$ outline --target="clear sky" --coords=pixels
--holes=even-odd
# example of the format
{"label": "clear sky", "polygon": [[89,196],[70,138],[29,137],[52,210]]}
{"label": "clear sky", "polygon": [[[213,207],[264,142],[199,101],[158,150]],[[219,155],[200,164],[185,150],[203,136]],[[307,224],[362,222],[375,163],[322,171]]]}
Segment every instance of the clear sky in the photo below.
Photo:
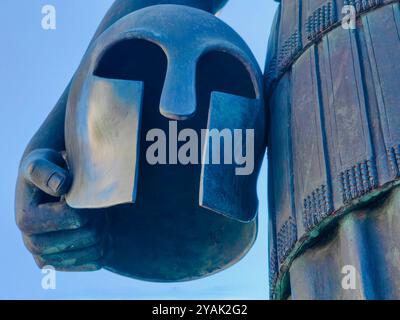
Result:
{"label": "clear sky", "polygon": [[[20,233],[14,223],[14,190],[18,164],[26,144],[51,110],[74,73],[95,30],[113,0],[2,0],[0,6],[0,138],[1,142],[0,179],[0,299],[50,299],[69,298],[174,299],[265,299],[268,295],[267,244],[267,166],[263,166],[258,185],[260,202],[259,214],[259,234],[256,244],[245,258],[229,269],[207,278],[190,282],[166,284],[144,282],[122,277],[107,271],[101,271],[89,273],[65,273],[57,272],[57,290],[43,290],[41,284],[42,274],[23,245]],[[248,43],[263,69],[267,41],[276,5],[273,0],[230,0],[229,4],[221,11],[220,18],[232,26]],[[57,30],[43,30],[41,26],[42,7],[47,4],[54,5],[57,11]]]}

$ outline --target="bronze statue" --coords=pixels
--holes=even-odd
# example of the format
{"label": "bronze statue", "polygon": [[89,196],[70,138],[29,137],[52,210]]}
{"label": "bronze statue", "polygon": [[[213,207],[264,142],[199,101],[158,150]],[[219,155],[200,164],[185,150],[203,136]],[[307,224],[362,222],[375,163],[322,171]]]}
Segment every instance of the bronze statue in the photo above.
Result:
{"label": "bronze statue", "polygon": [[[400,127],[399,64],[393,60],[400,52],[399,30],[400,12],[398,1],[382,0],[281,0],[270,39],[265,75],[270,116],[269,140],[268,147],[269,152],[270,210],[270,279],[271,297],[278,299],[400,299],[400,267],[398,252],[400,243],[399,196],[398,192]],[[343,286],[342,281],[349,267],[354,269],[354,287]],[[357,19],[353,29],[347,27],[344,13],[353,9]]]}
{"label": "bronze statue", "polygon": [[[270,37],[263,83],[259,68],[249,48],[235,32],[213,15],[228,0],[117,0],[103,20],[74,77],[54,109],[29,144],[22,159],[16,194],[16,221],[23,233],[25,242],[39,266],[52,265],[58,270],[77,271],[105,269],[134,278],[158,281],[178,281],[203,277],[228,267],[245,255],[255,240],[257,229],[257,199],[255,187],[264,149],[268,146],[269,166],[269,243],[271,299],[388,299],[400,297],[399,200],[400,155],[399,66],[395,59],[400,51],[400,7],[397,0],[280,0]],[[149,144],[145,133],[154,128],[172,129],[192,130],[199,134],[202,129],[254,129],[254,170],[248,175],[237,175],[234,165],[178,164],[154,165],[145,160],[144,151]],[[344,287],[342,279],[349,266],[355,270],[355,287]],[[347,9],[354,10],[355,28],[345,27],[342,18]],[[209,145],[205,143],[200,151],[204,154]]]}
{"label": "bronze statue", "polygon": [[[114,3],[97,33],[64,95],[29,145],[22,160],[16,195],[16,220],[24,235],[24,240],[39,266],[51,265],[59,270],[78,271],[104,268],[129,277],[157,281],[173,281],[193,279],[217,272],[233,264],[246,254],[256,238],[257,212],[256,180],[265,148],[265,117],[263,95],[262,73],[248,46],[230,27],[206,11],[215,12],[226,1],[133,1],[121,0]],[[150,164],[146,158],[148,132],[154,128],[166,131],[172,124],[181,131],[189,129],[197,133],[204,129],[242,128],[255,130],[254,171],[248,175],[236,175],[235,165],[187,164]]]}

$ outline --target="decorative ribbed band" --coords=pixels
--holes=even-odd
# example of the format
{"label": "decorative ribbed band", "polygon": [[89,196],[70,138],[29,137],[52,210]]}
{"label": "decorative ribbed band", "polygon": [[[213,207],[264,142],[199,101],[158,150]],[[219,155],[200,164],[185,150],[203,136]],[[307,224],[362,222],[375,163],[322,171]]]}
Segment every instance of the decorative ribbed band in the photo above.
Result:
{"label": "decorative ribbed band", "polygon": [[375,162],[370,159],[356,164],[350,168],[343,171],[338,176],[340,188],[342,195],[344,204],[369,192],[377,187],[377,175]]}
{"label": "decorative ribbed band", "polygon": [[316,40],[322,35],[324,31],[337,22],[336,6],[334,2],[330,1],[325,4],[313,12],[307,19],[306,25],[305,25],[307,37],[310,41]]}
{"label": "decorative ribbed band", "polygon": [[400,145],[398,145],[391,147],[387,148],[387,152],[389,161],[390,163],[391,169],[395,177],[400,177]]}
{"label": "decorative ribbed band", "polygon": [[[303,25],[287,38],[277,40],[281,45],[276,55],[276,58],[272,58],[266,67],[267,72],[265,76],[267,88],[272,88],[274,83],[283,75],[286,70],[290,68],[300,54],[310,45],[319,41],[332,27],[340,22],[340,16],[337,15],[342,10],[338,10],[336,0],[330,0],[312,12],[306,19],[306,23]],[[344,5],[355,6],[356,14],[358,16],[374,8],[385,4],[384,0],[344,0]],[[310,43],[303,45],[301,35],[305,34]],[[393,0],[388,3],[400,1],[398,0]]]}
{"label": "decorative ribbed band", "polygon": [[316,226],[326,217],[332,212],[333,208],[330,199],[329,193],[326,185],[322,185],[316,189],[308,196],[304,199],[303,214],[303,224],[307,231],[312,229]]}
{"label": "decorative ribbed band", "polygon": [[298,30],[296,30],[291,36],[284,41],[279,51],[277,62],[278,68],[279,70],[283,70],[287,68],[292,62],[294,57],[301,51],[302,47],[300,34]]}
{"label": "decorative ribbed band", "polygon": [[283,262],[290,252],[294,246],[297,240],[297,228],[295,220],[293,217],[289,217],[289,219],[284,222],[277,235],[277,255],[279,264],[283,263]]}

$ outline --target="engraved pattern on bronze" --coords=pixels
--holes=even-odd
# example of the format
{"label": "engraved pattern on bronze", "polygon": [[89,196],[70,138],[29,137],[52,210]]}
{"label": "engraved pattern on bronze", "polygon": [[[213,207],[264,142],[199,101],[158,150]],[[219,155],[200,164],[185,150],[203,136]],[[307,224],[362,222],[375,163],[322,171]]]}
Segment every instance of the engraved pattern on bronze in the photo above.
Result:
{"label": "engraved pattern on bronze", "polygon": [[344,5],[351,5],[355,7],[357,14],[367,10],[375,6],[381,5],[383,2],[383,0],[344,0]]}
{"label": "engraved pattern on bronze", "polygon": [[[278,42],[282,44],[281,49],[278,53],[278,61],[275,72],[273,71],[272,59],[264,69],[272,72],[266,76],[266,85],[269,90],[273,87],[275,82],[279,80],[283,73],[293,64],[300,53],[319,40],[335,25],[339,24],[342,16],[338,16],[337,12],[339,11],[335,1],[331,0],[319,8],[318,8],[307,18],[307,22],[294,32],[291,37],[286,38],[279,36]],[[343,5],[352,5],[355,7],[357,16],[375,8],[383,5],[398,2],[399,0],[344,0]],[[301,42],[301,35],[304,31],[311,43],[303,45]],[[300,46],[290,54],[290,50],[286,50],[290,43]],[[299,45],[292,41],[295,35],[299,35]]]}
{"label": "engraved pattern on bronze", "polygon": [[398,145],[391,147],[387,148],[387,153],[391,168],[392,171],[395,177],[400,177],[400,145]]}
{"label": "engraved pattern on bronze", "polygon": [[380,123],[385,144],[384,147],[384,153],[386,153],[388,163],[389,175],[383,182],[388,182],[392,179],[400,177],[399,166],[399,162],[395,155],[398,154],[398,146],[400,142],[400,116],[399,111],[400,97],[398,93],[400,82],[399,74],[400,70],[400,65],[397,63],[393,63],[392,56],[400,51],[400,42],[398,30],[400,30],[400,5],[397,3],[392,5],[388,5],[372,12],[362,18],[363,25],[365,29],[365,38],[369,62],[370,62],[373,85],[376,89],[374,92],[377,100]]}
{"label": "engraved pattern on bronze", "polygon": [[331,198],[328,189],[326,185],[322,185],[315,190],[308,196],[304,199],[303,218],[303,224],[306,230],[310,230],[316,226],[326,217],[331,213],[333,209],[332,204],[330,200]]}
{"label": "engraved pattern on bronze", "polygon": [[307,19],[305,26],[307,34],[307,38],[310,40],[316,40],[321,37],[324,31],[337,22],[336,6],[335,2],[329,1],[329,2],[320,7],[313,12]]}
{"label": "engraved pattern on bronze", "polygon": [[302,47],[300,34],[298,30],[296,30],[290,37],[285,40],[279,52],[277,66],[278,64],[278,73],[280,73],[284,71],[292,62],[295,56],[301,51]]}
{"label": "engraved pattern on bronze", "polygon": [[323,102],[320,95],[321,88],[319,82],[318,53],[314,46],[307,50],[296,62],[293,66],[292,71],[292,89],[291,93],[292,99],[292,127],[293,171],[295,201],[295,211],[299,221],[303,221],[302,227],[298,229],[300,238],[307,231],[318,223],[322,219],[321,214],[327,210],[326,204],[331,204],[331,194],[327,190],[332,190],[330,184],[329,175],[329,154],[324,146],[326,138],[325,128],[323,114]]}
{"label": "engraved pattern on bronze", "polygon": [[[340,25],[340,13],[343,1],[336,2],[337,21],[328,27],[321,17],[325,10],[317,8],[334,0],[319,2],[307,12],[299,30],[300,35],[305,32],[302,42],[304,46],[282,70],[279,64],[273,80],[271,76],[275,69],[269,70],[272,59],[266,64],[267,90],[271,90],[269,103],[272,111],[283,107],[281,101],[272,97],[281,95],[290,96],[291,134],[286,141],[276,134],[283,122],[271,119],[271,146],[289,143],[293,152],[293,191],[296,195],[294,207],[287,208],[278,202],[285,199],[275,197],[274,211],[270,211],[271,220],[290,215],[294,209],[297,221],[303,221],[297,227],[297,240],[295,244],[290,244],[287,225],[282,226],[284,219],[275,224],[277,235],[278,275],[269,279],[273,281],[271,289],[272,297],[286,298],[291,293],[285,292],[285,283],[293,257],[299,257],[313,238],[311,232],[316,226],[323,235],[326,219],[335,211],[335,218],[355,211],[352,205],[363,204],[365,208],[376,204],[370,200],[384,193],[400,176],[400,141],[399,94],[399,64],[393,63],[393,56],[400,51],[400,39],[398,33],[400,25],[400,6],[398,0],[368,1],[346,1],[346,5],[354,5],[357,11],[357,28],[353,30],[343,29]],[[270,165],[274,167],[275,185],[281,187],[285,182],[280,168],[276,163],[278,150],[269,148]],[[327,179],[318,179],[324,174],[315,169],[318,163],[316,154],[327,154],[322,159],[327,171]],[[327,196],[331,203],[331,209],[324,213],[322,187],[327,186]],[[282,84],[290,77],[290,87],[284,91]],[[290,17],[280,21],[280,26],[290,24]],[[324,148],[317,149],[318,139],[322,139]],[[313,32],[313,39],[307,41],[309,32]],[[282,43],[288,36],[275,40]],[[277,190],[272,190],[271,195],[277,194]],[[316,151],[310,151],[311,145]]]}
{"label": "engraved pattern on bronze", "polygon": [[269,264],[269,281],[270,287],[272,290],[273,286],[273,283],[275,283],[278,273],[278,268],[277,255],[276,248],[273,248],[271,251],[270,255]]}
{"label": "engraved pattern on bronze", "polygon": [[371,191],[377,187],[377,179],[376,166],[374,161],[370,159],[356,164],[356,165],[341,172],[338,177],[339,178],[340,190],[342,194],[344,204],[347,203]]}
{"label": "engraved pattern on bronze", "polygon": [[285,259],[293,248],[297,240],[297,227],[294,218],[290,216],[284,223],[281,227],[277,235],[277,255],[280,265]]}

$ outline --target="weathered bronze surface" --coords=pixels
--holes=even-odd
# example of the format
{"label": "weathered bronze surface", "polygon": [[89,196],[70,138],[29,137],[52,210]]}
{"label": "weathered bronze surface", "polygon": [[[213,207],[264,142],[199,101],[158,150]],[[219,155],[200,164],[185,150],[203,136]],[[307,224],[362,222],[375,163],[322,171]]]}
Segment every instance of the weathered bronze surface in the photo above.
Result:
{"label": "weathered bronze surface", "polygon": [[[379,0],[375,1],[309,0],[304,1],[282,0],[276,16],[270,40],[265,74],[271,117],[269,132],[270,226],[270,269],[271,297],[284,298],[292,294],[292,298],[395,298],[400,296],[399,290],[391,290],[392,286],[379,284],[382,279],[398,281],[400,267],[387,261],[400,244],[396,235],[398,214],[395,193],[385,202],[374,202],[398,184],[399,170],[400,117],[398,88],[400,83],[399,64],[392,61],[400,52],[399,30],[400,24],[400,11],[398,1]],[[358,291],[346,292],[341,289],[342,267],[353,262],[360,275]],[[342,9],[344,5],[353,5],[357,14],[356,29],[346,29],[341,26]],[[335,227],[334,238],[328,240],[328,230]],[[386,258],[382,258],[377,246],[385,252]],[[386,275],[384,268],[391,269]],[[368,209],[358,209],[361,205]]]}
{"label": "weathered bronze surface", "polygon": [[[110,10],[86,53],[78,70],[58,105],[32,140],[23,158],[17,189],[16,208],[17,222],[24,234],[25,242],[40,266],[51,264],[59,270],[78,271],[104,268],[130,277],[156,281],[177,281],[198,278],[224,269],[242,258],[255,241],[257,226],[257,211],[256,180],[265,148],[265,119],[261,72],[249,48],[231,28],[207,12],[186,6],[165,5],[171,3],[185,4],[214,12],[226,1],[159,1],[162,5],[148,6],[158,1],[117,1]],[[149,129],[158,128],[167,132],[171,120],[176,121],[179,130],[189,128],[198,131],[208,128],[255,129],[255,169],[250,176],[235,176],[234,166],[192,165],[149,165],[144,154],[149,144],[145,137]]]}
{"label": "weathered bronze surface", "polygon": [[[216,18],[201,11],[179,6],[162,5],[141,10],[127,16],[116,23],[97,40],[89,51],[72,83],[67,109],[66,128],[66,147],[70,168],[75,178],[66,199],[69,205],[76,208],[98,208],[135,202],[137,174],[146,180],[146,172],[154,169],[143,162],[139,171],[139,145],[143,147],[140,155],[144,158],[146,128],[140,141],[140,129],[142,108],[144,122],[158,110],[163,117],[157,122],[146,124],[149,128],[168,128],[168,119],[181,121],[190,119],[194,128],[225,129],[254,128],[260,137],[256,148],[258,165],[263,151],[263,137],[264,127],[261,77],[256,63],[246,45],[231,29]],[[219,165],[202,165],[200,200],[201,205],[238,220],[249,221],[254,219],[257,208],[255,185],[256,174],[241,177],[236,175],[233,166]],[[200,59],[219,60],[220,67],[236,72],[237,79],[228,81],[222,76],[218,79],[204,79],[210,82],[206,91],[197,90],[196,81],[201,85],[201,79],[195,78]],[[150,50],[158,50],[160,54],[148,63],[160,65],[168,58],[167,70],[156,70],[166,73],[165,77],[147,79],[144,74],[151,69],[139,70],[137,61],[147,61],[146,56]],[[155,110],[146,105],[145,93],[146,85],[141,79],[154,82],[163,80],[160,101]],[[168,180],[163,182],[161,175],[153,187],[156,195],[157,185],[169,184],[168,193],[177,194]],[[177,170],[175,185],[186,179],[183,175],[180,179]],[[171,165],[166,169],[174,172],[177,166]],[[156,96],[161,93],[153,90],[150,95]],[[248,186],[247,190],[240,190],[241,185]],[[209,98],[210,110],[206,104]],[[204,68],[209,68],[204,60]],[[181,46],[175,46],[181,40]],[[201,23],[201,30],[196,30]]]}
{"label": "weathered bronze surface", "polygon": [[[244,256],[255,240],[257,228],[255,185],[267,135],[269,159],[269,244],[271,299],[400,299],[399,226],[400,130],[399,65],[395,59],[400,52],[400,6],[397,0],[280,0],[270,38],[264,77],[270,127],[266,128],[260,70],[248,47],[232,29],[205,11],[214,13],[228,1],[183,0],[177,1],[117,0],[104,18],[76,74],[54,109],[29,144],[22,159],[16,194],[16,221],[23,233],[25,243],[39,265],[51,264],[59,270],[79,271],[103,268],[131,277],[156,281],[177,281],[198,278],[226,268]],[[151,166],[142,154],[148,145],[144,133],[153,128],[168,130],[170,120],[177,121],[178,129],[229,128],[254,128],[256,133],[254,173],[249,176],[235,176],[234,166],[182,165]],[[342,7],[353,5],[358,19],[355,30],[341,27]],[[348,291],[342,287],[343,267],[351,265],[356,271],[356,288]]]}

